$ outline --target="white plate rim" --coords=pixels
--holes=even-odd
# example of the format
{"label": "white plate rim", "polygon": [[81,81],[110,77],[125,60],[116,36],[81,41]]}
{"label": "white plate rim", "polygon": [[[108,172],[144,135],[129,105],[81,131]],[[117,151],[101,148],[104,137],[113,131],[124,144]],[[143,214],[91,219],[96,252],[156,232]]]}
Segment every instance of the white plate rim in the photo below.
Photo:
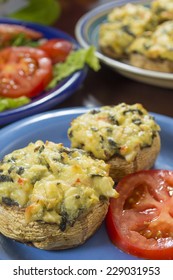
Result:
{"label": "white plate rim", "polygon": [[[84,34],[83,30],[89,26],[88,21],[89,20],[91,25],[92,21],[93,22],[102,15],[105,15],[107,11],[114,7],[116,7],[125,4],[130,1],[122,0],[117,0],[116,2],[114,1],[100,5],[92,10],[83,15],[77,22],[75,28],[75,35],[78,41],[82,47],[87,48],[91,45],[90,44],[85,37]],[[164,80],[173,80],[173,74],[148,70],[136,67],[116,60],[108,57],[97,50],[96,51],[96,56],[103,62],[109,66],[116,68],[123,71],[129,72],[140,75],[140,76],[151,77]],[[136,3],[145,3],[150,2],[152,1],[133,0],[129,2]]]}

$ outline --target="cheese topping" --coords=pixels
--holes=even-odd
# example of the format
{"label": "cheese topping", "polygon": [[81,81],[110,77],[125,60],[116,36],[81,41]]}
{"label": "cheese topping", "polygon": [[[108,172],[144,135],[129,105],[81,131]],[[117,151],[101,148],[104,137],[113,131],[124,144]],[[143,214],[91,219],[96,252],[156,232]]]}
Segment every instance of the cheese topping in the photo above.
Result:
{"label": "cheese topping", "polygon": [[172,34],[173,26],[173,0],[155,0],[148,4],[147,6],[138,4],[133,4],[129,3],[119,7],[114,8],[107,16],[107,21],[102,23],[99,30],[99,45],[102,51],[109,56],[119,59],[123,59],[128,58],[129,54],[134,53],[138,53],[143,55],[150,59],[161,59],[173,61],[173,38]]}
{"label": "cheese topping", "polygon": [[153,139],[160,128],[159,127],[154,120],[143,107],[141,104],[128,105],[124,103],[122,103],[114,107],[106,106],[90,111],[78,117],[72,121],[71,126],[68,131],[68,135],[71,141],[72,147],[81,148],[88,152],[89,152],[97,158],[105,160],[109,160],[113,155],[118,155],[124,158],[129,162],[133,161],[139,150],[152,145]]}
{"label": "cheese topping", "polygon": [[125,25],[128,25],[129,28],[133,34],[138,35],[142,33],[146,30],[149,30],[153,25],[154,21],[152,12],[150,8],[142,5],[138,5],[130,3],[127,3],[126,5],[119,7],[114,8],[108,15],[107,20],[108,18],[108,22],[113,22],[117,21],[121,22]]}
{"label": "cheese topping", "polygon": [[155,18],[152,14],[151,10],[145,6],[128,3],[126,5],[113,9],[113,11],[108,14],[108,21],[100,25],[99,34],[99,44],[101,48],[110,47],[116,54],[118,58],[124,54],[126,49],[137,36],[141,35],[144,31],[149,30],[154,28],[155,24]]}
{"label": "cheese topping", "polygon": [[151,59],[166,59],[172,61],[173,61],[173,38],[172,34],[173,26],[173,21],[166,21],[158,26],[154,32],[149,34],[149,33],[145,35],[142,37],[140,37],[133,41],[128,50],[129,53],[134,52],[136,52],[142,54]]}
{"label": "cheese topping", "polygon": [[156,14],[158,18],[159,21],[162,22],[166,20],[173,20],[173,1],[171,0],[156,0],[151,3],[151,7],[154,15],[155,14]]}
{"label": "cheese topping", "polygon": [[109,166],[103,160],[94,160],[85,152],[81,150],[65,148],[62,144],[56,144],[52,142],[46,142],[38,141],[35,143],[31,143],[26,147],[12,152],[4,157],[0,164],[0,203],[4,203],[8,205],[16,205],[25,209],[25,216],[27,222],[38,220],[50,223],[58,223],[60,227],[63,231],[66,226],[72,224],[82,211],[88,211],[100,200],[112,197],[117,197],[117,193],[113,188],[114,183],[109,174]]}
{"label": "cheese topping", "polygon": [[99,33],[99,45],[102,49],[106,48],[110,48],[114,53],[116,58],[123,56],[126,49],[134,39],[134,35],[131,31],[128,26],[124,26],[121,22],[112,22],[108,23],[105,23],[100,26]]}

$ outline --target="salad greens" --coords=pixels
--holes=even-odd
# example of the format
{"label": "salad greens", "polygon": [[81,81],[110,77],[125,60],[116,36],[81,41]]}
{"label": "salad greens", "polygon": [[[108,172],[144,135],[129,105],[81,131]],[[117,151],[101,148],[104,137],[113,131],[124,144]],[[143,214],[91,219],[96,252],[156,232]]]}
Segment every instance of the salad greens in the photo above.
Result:
{"label": "salad greens", "polygon": [[81,49],[71,52],[68,56],[65,62],[56,64],[54,66],[54,77],[48,86],[48,89],[50,89],[54,87],[63,79],[67,77],[73,73],[78,70],[81,70],[85,65],[86,64],[95,71],[98,71],[100,68],[99,60],[98,59],[95,55],[95,48],[96,47],[92,46],[87,49]]}
{"label": "salad greens", "polygon": [[18,47],[19,46],[26,46],[35,47],[39,46],[40,43],[38,43],[40,42],[35,40],[34,42],[32,39],[27,38],[25,34],[24,33],[20,33],[18,34],[11,39],[10,46]]}
{"label": "salad greens", "polygon": [[9,14],[6,16],[20,20],[33,22],[46,25],[50,25],[54,23],[56,21],[60,14],[61,10],[58,0],[27,0],[28,4],[24,7],[17,11]]}
{"label": "salad greens", "polygon": [[0,112],[4,111],[8,109],[16,108],[27,104],[31,101],[30,98],[23,96],[22,97],[14,98],[8,98],[0,97]]}
{"label": "salad greens", "polygon": [[[92,69],[97,72],[100,68],[99,60],[98,59],[95,55],[95,48],[96,47],[92,46],[87,49],[81,49],[71,52],[68,56],[65,62],[55,64],[54,67],[53,75],[54,77],[47,87],[47,89],[51,89],[55,87],[58,83],[72,74],[77,71],[82,69],[85,65],[86,64]],[[31,99],[24,96],[23,97],[15,98],[10,98],[0,97],[0,112],[4,111],[4,110],[16,108],[27,104],[32,101],[31,100]]]}

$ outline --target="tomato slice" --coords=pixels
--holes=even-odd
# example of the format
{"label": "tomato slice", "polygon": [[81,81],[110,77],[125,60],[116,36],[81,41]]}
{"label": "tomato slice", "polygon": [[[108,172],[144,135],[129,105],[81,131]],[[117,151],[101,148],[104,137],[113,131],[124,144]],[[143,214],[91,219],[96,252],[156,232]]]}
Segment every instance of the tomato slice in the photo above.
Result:
{"label": "tomato slice", "polygon": [[38,39],[42,37],[43,37],[43,35],[42,33],[31,29],[20,25],[11,24],[7,24],[3,23],[5,24],[0,24],[0,46],[5,46],[9,45],[11,40],[15,38],[18,34],[24,34],[26,38],[31,39]]}
{"label": "tomato slice", "polygon": [[73,44],[69,41],[62,39],[51,39],[47,41],[46,42],[39,46],[39,48],[45,51],[49,56],[52,60],[53,63],[56,63],[65,61],[68,55],[73,49]]}
{"label": "tomato slice", "polygon": [[0,95],[7,97],[15,97],[24,96],[31,97],[35,96],[39,94],[43,91],[52,78],[53,75],[52,64],[51,60],[44,51],[35,48],[27,47],[9,47],[0,51]]}
{"label": "tomato slice", "polygon": [[151,170],[147,171],[141,171],[124,177],[118,184],[116,189],[120,196],[116,199],[111,199],[108,213],[106,219],[106,223],[107,231],[112,242],[122,250],[133,255],[146,259],[173,259],[173,171],[163,170]]}

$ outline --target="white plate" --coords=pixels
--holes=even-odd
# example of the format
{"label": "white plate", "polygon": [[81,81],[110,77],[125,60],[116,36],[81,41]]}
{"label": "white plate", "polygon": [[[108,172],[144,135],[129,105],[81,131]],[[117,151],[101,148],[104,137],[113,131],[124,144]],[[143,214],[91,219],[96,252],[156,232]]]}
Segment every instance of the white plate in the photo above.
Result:
{"label": "white plate", "polygon": [[[106,21],[107,14],[115,7],[124,5],[130,1],[124,0],[119,0],[107,3],[106,3],[97,7],[81,17],[76,25],[75,31],[76,37],[81,46],[85,48],[89,47],[90,45],[94,45],[96,48],[96,54],[100,61],[112,68],[112,69],[129,78],[149,84],[155,85],[168,88],[173,88],[173,74],[165,73],[154,71],[146,70],[129,65],[108,57],[99,51],[98,42],[98,32],[100,24]],[[139,3],[146,4],[152,2],[150,1],[133,0],[129,2],[140,4]]]}

